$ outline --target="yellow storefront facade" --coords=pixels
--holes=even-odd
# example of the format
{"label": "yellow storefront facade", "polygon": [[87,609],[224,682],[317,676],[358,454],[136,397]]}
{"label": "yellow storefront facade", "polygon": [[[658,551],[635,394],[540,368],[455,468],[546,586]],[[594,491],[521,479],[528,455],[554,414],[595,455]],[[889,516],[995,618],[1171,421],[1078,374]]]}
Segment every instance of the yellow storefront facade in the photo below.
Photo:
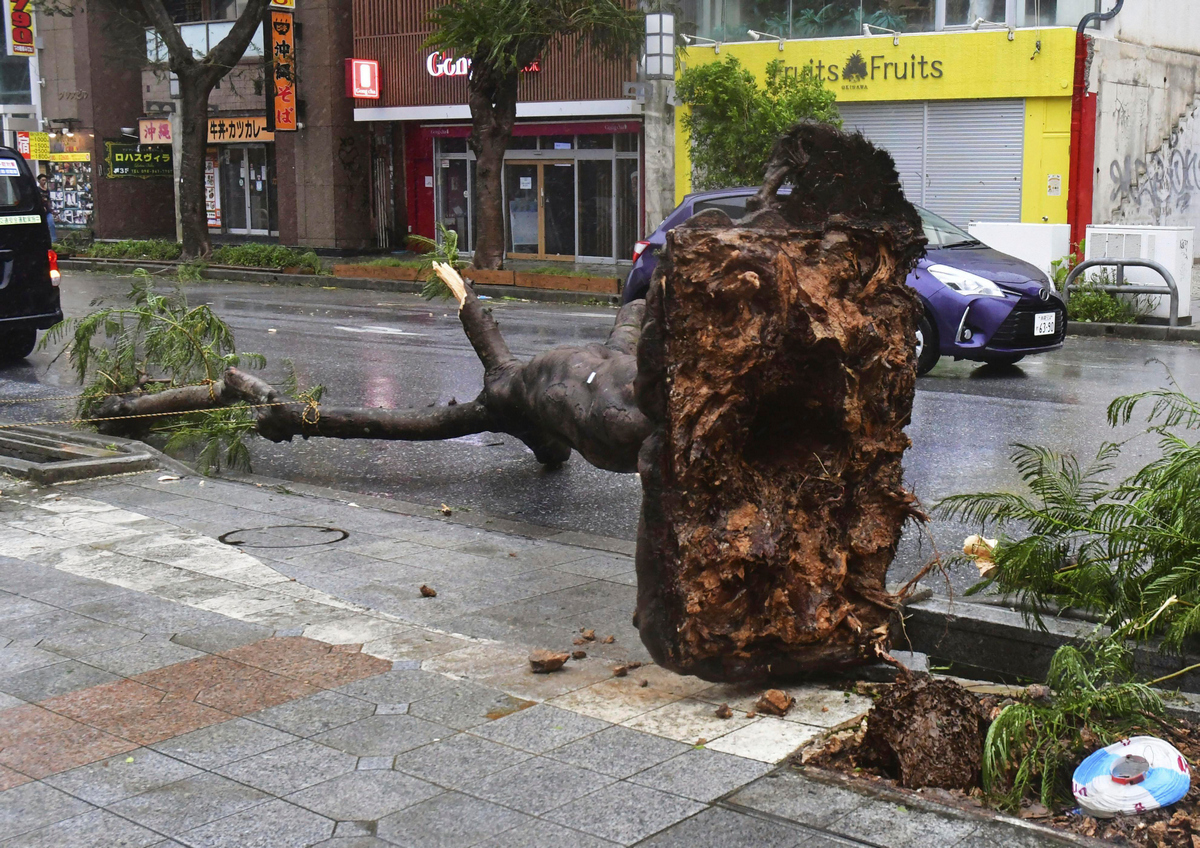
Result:
{"label": "yellow storefront facade", "polygon": [[[965,226],[966,220],[1017,220],[1030,223],[1066,223],[1075,32],[1066,26],[1040,29],[935,32],[931,33],[747,42],[688,48],[680,64],[687,68],[733,56],[762,83],[768,63],[781,59],[788,74],[814,74],[835,94],[847,128],[856,128],[892,152],[909,198]],[[680,123],[687,107],[676,108],[676,200],[691,191],[691,163],[686,135]]]}

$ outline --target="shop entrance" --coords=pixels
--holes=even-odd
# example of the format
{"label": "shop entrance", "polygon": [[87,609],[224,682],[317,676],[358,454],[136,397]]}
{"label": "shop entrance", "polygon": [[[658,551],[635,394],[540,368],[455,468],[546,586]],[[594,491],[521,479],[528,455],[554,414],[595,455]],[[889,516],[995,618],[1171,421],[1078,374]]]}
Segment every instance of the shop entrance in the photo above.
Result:
{"label": "shop entrance", "polygon": [[575,161],[537,160],[509,160],[504,163],[506,215],[505,220],[507,251],[511,257],[574,261],[576,253],[575,224]]}
{"label": "shop entrance", "polygon": [[269,235],[279,228],[275,219],[274,173],[272,149],[262,144],[249,145],[222,145],[220,167],[221,181],[221,203],[226,232],[247,235]]}

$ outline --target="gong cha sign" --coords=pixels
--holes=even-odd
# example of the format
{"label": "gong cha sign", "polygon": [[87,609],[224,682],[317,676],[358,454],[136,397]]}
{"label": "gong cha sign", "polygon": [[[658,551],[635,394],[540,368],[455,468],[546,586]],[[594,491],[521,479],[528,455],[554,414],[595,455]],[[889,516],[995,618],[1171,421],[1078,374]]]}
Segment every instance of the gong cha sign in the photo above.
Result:
{"label": "gong cha sign", "polygon": [[7,48],[7,55],[27,58],[36,55],[36,27],[31,0],[6,0],[5,25]]}

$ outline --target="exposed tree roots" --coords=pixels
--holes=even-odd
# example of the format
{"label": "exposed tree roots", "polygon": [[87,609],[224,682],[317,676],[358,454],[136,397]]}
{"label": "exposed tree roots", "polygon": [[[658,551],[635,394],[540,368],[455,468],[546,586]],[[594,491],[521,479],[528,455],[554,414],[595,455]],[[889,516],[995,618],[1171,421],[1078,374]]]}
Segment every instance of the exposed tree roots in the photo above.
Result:
{"label": "exposed tree roots", "polygon": [[[925,243],[919,217],[903,196],[891,157],[862,139],[822,125],[800,124],[778,144],[754,212],[735,224],[720,210],[704,211],[668,234],[664,273],[651,287],[639,355],[637,400],[655,428],[640,452],[644,497],[637,553],[638,588],[637,627],[657,663],[711,680],[748,680],[835,669],[884,657],[894,600],[885,589],[885,577],[906,519],[917,512],[903,487],[901,463],[914,394],[917,297],[904,281]],[[774,196],[784,179],[794,186],[790,196]]]}

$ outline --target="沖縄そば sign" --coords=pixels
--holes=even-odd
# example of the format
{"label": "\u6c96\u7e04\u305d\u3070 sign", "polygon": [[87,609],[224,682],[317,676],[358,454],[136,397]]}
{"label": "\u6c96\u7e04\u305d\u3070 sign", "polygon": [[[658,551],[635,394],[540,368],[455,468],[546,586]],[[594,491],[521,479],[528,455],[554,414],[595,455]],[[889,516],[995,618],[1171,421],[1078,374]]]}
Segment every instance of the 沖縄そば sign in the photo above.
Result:
{"label": "\u6c96\u7e04\u305d\u3070 sign", "polygon": [[294,131],[298,129],[295,50],[292,13],[274,10],[269,13],[268,30],[270,49],[267,59],[268,80],[272,83],[266,87],[268,98],[268,129],[276,131]]}
{"label": "\u6c96\u7e04\u305d\u3070 sign", "polygon": [[128,179],[169,178],[173,176],[173,160],[171,147],[164,145],[143,145],[112,140],[104,140],[104,151],[105,175],[108,179]]}

